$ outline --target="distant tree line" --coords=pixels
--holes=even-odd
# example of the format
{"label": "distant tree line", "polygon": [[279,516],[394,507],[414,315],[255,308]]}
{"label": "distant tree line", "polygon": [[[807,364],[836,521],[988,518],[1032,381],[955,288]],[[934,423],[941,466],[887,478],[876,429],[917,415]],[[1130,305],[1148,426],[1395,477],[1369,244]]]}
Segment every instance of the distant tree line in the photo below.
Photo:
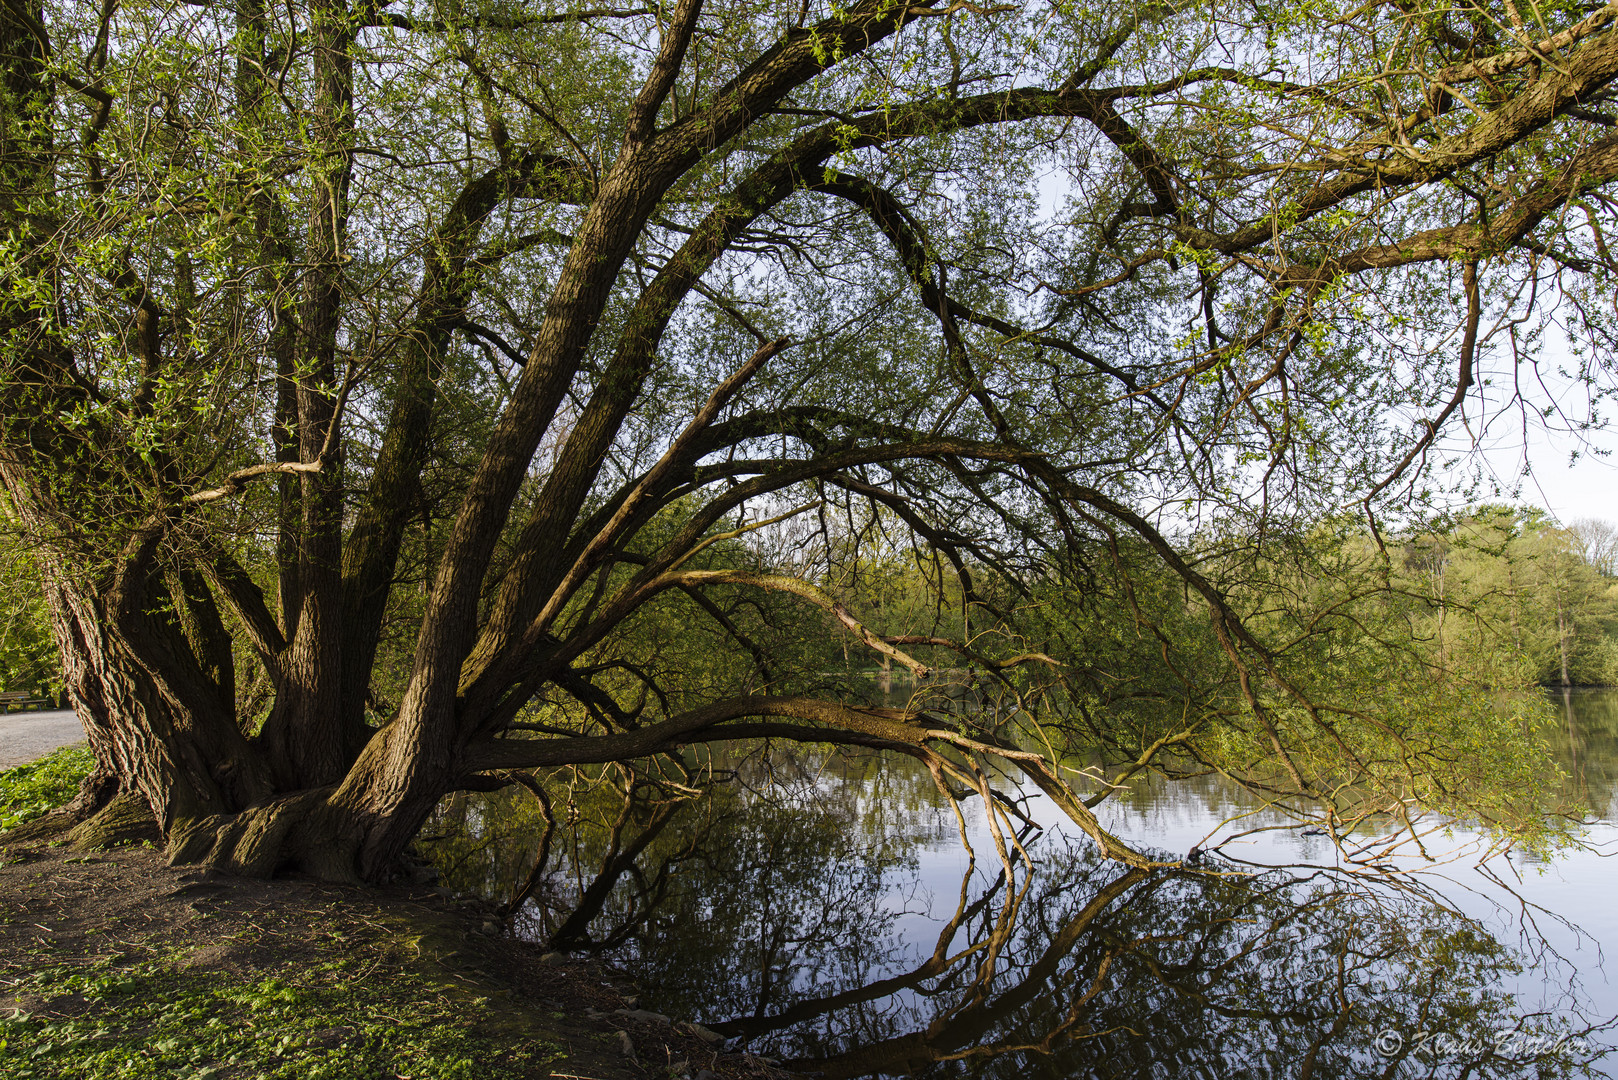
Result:
{"label": "distant tree line", "polygon": [[[1539,508],[1483,504],[1448,513],[1386,534],[1380,541],[1356,518],[1324,522],[1291,534],[1189,537],[1187,546],[1216,578],[1228,572],[1231,596],[1246,596],[1252,614],[1297,624],[1315,608],[1330,607],[1317,592],[1328,572],[1357,596],[1375,596],[1382,616],[1406,628],[1406,643],[1435,678],[1497,688],[1618,685],[1618,526],[1588,517],[1562,524]],[[1191,638],[1204,636],[1202,609],[1175,578],[1152,568],[1143,551],[1070,551],[1067,572],[1039,597],[1048,632],[1107,636],[1145,625],[1170,636],[1183,651]],[[919,647],[927,634],[960,635],[966,628],[927,553],[913,550],[872,557],[869,542],[860,555],[826,567],[826,584],[864,621],[882,625]],[[1362,635],[1387,637],[1392,627],[1373,625],[1361,609],[1354,624]],[[1082,652],[1093,660],[1110,652],[1103,641],[1088,639]],[[1270,575],[1255,573],[1255,563],[1271,567]],[[1138,672],[1157,666],[1149,657]],[[1115,683],[1133,679],[1119,670]]]}
{"label": "distant tree line", "polygon": [[1603,520],[1579,519],[1563,526],[1539,510],[1485,505],[1409,534],[1401,540],[1403,573],[1413,594],[1424,599],[1411,610],[1412,626],[1438,665],[1489,682],[1618,686],[1618,529]]}

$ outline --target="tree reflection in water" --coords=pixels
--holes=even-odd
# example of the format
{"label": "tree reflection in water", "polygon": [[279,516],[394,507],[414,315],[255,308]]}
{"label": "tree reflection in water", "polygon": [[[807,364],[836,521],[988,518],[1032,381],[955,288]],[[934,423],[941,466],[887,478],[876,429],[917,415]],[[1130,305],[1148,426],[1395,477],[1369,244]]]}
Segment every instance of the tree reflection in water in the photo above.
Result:
{"label": "tree reflection in water", "polygon": [[[441,810],[433,851],[454,885],[504,897],[530,890],[516,915],[520,932],[558,948],[596,950],[630,958],[649,1003],[830,1079],[870,1075],[1022,1077],[1497,1077],[1601,1075],[1606,1029],[1572,1013],[1525,1013],[1503,988],[1524,962],[1477,924],[1428,897],[1321,872],[1248,875],[1131,870],[1097,856],[1087,843],[1025,828],[1019,838],[1033,858],[969,862],[954,897],[929,896],[919,853],[938,849],[955,833],[954,818],[924,770],[874,769],[859,756],[799,754],[718,763],[731,779],[693,796],[693,776],[552,776],[538,799],[490,807],[466,798]],[[529,874],[542,846],[549,864]]]}

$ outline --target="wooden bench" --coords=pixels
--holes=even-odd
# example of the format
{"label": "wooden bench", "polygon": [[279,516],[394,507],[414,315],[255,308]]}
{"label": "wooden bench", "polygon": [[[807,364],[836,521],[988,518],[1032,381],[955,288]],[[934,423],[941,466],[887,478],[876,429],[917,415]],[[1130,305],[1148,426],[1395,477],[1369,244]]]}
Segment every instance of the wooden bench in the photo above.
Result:
{"label": "wooden bench", "polygon": [[25,710],[52,709],[56,708],[56,702],[48,698],[38,696],[28,691],[5,691],[0,693],[0,713],[11,713],[14,707]]}

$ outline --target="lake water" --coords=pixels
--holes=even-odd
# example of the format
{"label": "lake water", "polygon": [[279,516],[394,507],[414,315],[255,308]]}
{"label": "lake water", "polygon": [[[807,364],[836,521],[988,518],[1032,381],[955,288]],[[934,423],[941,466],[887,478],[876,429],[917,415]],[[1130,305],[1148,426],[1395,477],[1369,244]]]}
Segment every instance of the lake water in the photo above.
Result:
{"label": "lake water", "polygon": [[[629,790],[557,777],[547,786],[556,823],[547,863],[517,921],[526,937],[631,962],[648,1008],[704,1022],[740,1046],[823,1076],[1141,1077],[1618,1076],[1618,864],[1617,860],[1618,691],[1575,691],[1559,699],[1564,724],[1550,736],[1558,759],[1601,818],[1583,831],[1588,846],[1543,862],[1512,853],[1480,862],[1481,840],[1463,830],[1428,842],[1429,853],[1458,856],[1438,867],[1390,856],[1383,865],[1410,872],[1372,881],[1340,871],[1338,851],[1322,837],[1267,830],[1221,843],[1238,831],[1276,823],[1241,790],[1213,779],[1146,783],[1098,810],[1106,827],[1138,845],[1178,858],[1194,847],[1219,847],[1200,872],[1133,872],[1097,857],[1091,844],[1037,795],[1021,805],[1037,825],[1006,836],[1003,860],[977,801],[964,804],[969,854],[952,811],[921,766],[863,755],[780,747],[711,764],[731,779],[700,800],[683,793],[706,778],[680,775]],[[537,801],[522,791],[456,802],[443,813],[435,851],[450,884],[506,897],[530,875],[542,830]]]}

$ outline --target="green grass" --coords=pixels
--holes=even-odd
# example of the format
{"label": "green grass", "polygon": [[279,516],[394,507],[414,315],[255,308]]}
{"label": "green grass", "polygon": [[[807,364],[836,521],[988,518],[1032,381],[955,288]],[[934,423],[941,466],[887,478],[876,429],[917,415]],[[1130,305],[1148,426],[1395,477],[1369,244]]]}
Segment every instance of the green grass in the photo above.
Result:
{"label": "green grass", "polygon": [[71,800],[77,792],[80,782],[93,768],[94,760],[89,750],[81,747],[63,747],[31,763],[0,771],[0,831],[7,830],[39,817]]}
{"label": "green grass", "polygon": [[233,978],[223,972],[189,972],[161,963],[48,966],[30,973],[10,991],[56,1001],[77,994],[88,1008],[72,1019],[19,1016],[0,1020],[0,1075],[21,1080],[128,1080],[163,1077],[272,1078],[276,1080],[337,1080],[409,1077],[437,1080],[504,1080],[528,1074],[561,1056],[561,1046],[488,1024],[487,999],[472,998],[406,970],[377,971],[377,963],[356,959],[333,962],[272,977],[257,975]]}

